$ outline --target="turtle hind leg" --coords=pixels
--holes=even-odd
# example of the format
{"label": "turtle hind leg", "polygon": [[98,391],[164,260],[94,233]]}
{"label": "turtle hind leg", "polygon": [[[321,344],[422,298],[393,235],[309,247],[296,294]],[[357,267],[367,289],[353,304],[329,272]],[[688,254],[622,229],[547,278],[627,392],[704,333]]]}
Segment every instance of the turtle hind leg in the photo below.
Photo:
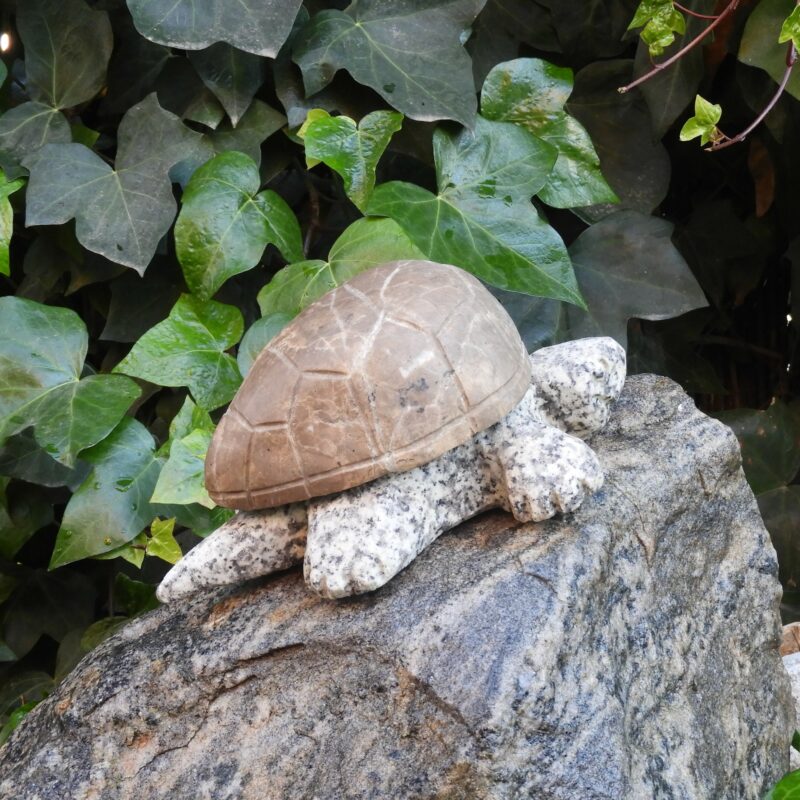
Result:
{"label": "turtle hind leg", "polygon": [[581,440],[566,434],[544,421],[539,411],[535,390],[530,390],[517,407],[499,423],[481,434],[479,439],[487,460],[493,462],[503,494],[502,505],[520,521],[541,521],[555,515],[576,510],[586,497],[603,486],[603,471],[595,453]]}
{"label": "turtle hind leg", "polygon": [[166,575],[157,589],[156,595],[161,602],[168,603],[190,596],[203,589],[237,583],[291,567],[302,560],[305,548],[307,520],[306,504],[293,504],[284,507],[239,513],[190,550]]}
{"label": "turtle hind leg", "polygon": [[471,440],[423,466],[401,473],[390,475],[332,497],[310,502],[308,537],[304,567],[305,581],[311,589],[324,597],[336,598],[375,590],[386,583],[406,566],[442,533],[475,514],[499,504],[493,474],[483,462],[475,440]]}

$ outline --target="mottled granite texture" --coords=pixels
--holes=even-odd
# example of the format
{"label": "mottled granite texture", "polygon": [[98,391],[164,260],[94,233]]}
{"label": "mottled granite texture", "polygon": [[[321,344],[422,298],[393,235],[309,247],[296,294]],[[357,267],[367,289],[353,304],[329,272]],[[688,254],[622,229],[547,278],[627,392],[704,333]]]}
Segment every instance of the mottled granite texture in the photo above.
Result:
{"label": "mottled granite texture", "polygon": [[[800,652],[794,652],[783,657],[783,663],[791,682],[791,686],[794,703],[794,708],[795,728],[800,730]],[[800,769],[800,753],[792,747],[790,747],[790,769],[795,770]]]}
{"label": "mottled granite texture", "polygon": [[305,551],[308,515],[306,503],[296,503],[265,511],[240,512],[188,552],[167,574],[158,587],[157,596],[161,602],[172,602],[183,597],[189,597],[207,588],[232,584],[286,569],[303,560]]}
{"label": "mottled granite texture", "polygon": [[385,584],[443,532],[489,508],[500,507],[511,512],[518,521],[539,521],[577,509],[585,497],[602,487],[603,471],[589,446],[564,432],[587,436],[605,426],[612,405],[624,383],[626,368],[625,350],[611,338],[597,336],[542,349],[530,356],[532,384],[522,400],[502,420],[427,464],[402,473],[389,475],[335,495],[311,501],[308,507],[308,537],[306,546],[305,506],[241,512],[197,546],[168,573],[157,590],[161,602],[173,602],[205,588],[233,583],[284,569],[305,556],[305,575],[309,588],[330,599],[374,590]]}
{"label": "mottled granite texture", "polygon": [[541,400],[540,409],[546,421],[573,435],[584,438],[603,428],[609,416],[612,402],[618,397],[626,378],[626,361],[624,349],[611,337],[589,337],[539,349],[531,355],[531,382]]}
{"label": "mottled granite texture", "polygon": [[606,471],[606,485],[574,514],[522,525],[501,511],[484,515],[441,537],[390,583],[374,593],[333,603],[309,594],[298,570],[202,595],[177,607],[164,607],[133,622],[89,655],[53,694],[28,716],[0,753],[0,796],[22,800],[411,800],[720,800],[759,799],[785,769],[795,710],[778,651],[780,631],[775,555],[741,470],[737,443],[728,428],[696,411],[690,399],[666,378],[631,377],[604,431],[590,441]]}

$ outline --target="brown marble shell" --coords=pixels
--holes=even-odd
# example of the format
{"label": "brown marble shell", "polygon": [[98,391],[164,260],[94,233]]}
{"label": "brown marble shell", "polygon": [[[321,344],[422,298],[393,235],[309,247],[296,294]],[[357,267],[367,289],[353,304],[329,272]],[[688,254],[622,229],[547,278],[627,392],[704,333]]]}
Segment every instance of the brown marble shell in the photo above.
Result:
{"label": "brown marble shell", "polygon": [[259,355],[217,429],[206,459],[206,485],[212,500],[223,506],[240,509],[266,508],[336,492],[427,463],[503,418],[520,400],[531,382],[527,352],[509,315],[477,279],[456,267],[423,261],[392,262],[361,273],[308,307],[271,341]]}

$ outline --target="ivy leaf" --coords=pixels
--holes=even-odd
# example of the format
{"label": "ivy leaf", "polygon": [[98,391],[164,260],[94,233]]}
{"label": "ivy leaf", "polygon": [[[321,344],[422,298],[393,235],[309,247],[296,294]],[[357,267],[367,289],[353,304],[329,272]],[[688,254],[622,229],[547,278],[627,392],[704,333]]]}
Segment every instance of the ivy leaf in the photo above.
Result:
{"label": "ivy leaf", "polygon": [[[280,270],[258,294],[258,302],[264,317],[274,317],[279,314],[291,318],[324,294],[363,271],[383,263],[395,260],[425,258],[396,222],[389,219],[375,219],[363,218],[350,225],[340,236],[330,249],[328,261],[317,260],[294,263]],[[273,325],[278,324],[278,319],[273,319]]]}
{"label": "ivy leaf", "polygon": [[779,37],[779,43],[783,43],[791,41],[796,50],[800,50],[800,6],[795,6],[790,15],[784,20]]}
{"label": "ivy leaf", "polygon": [[585,293],[589,307],[588,313],[567,308],[570,319],[570,328],[574,338],[596,335],[610,335],[625,344],[627,320],[634,317],[651,320],[667,319],[707,305],[706,298],[685,261],[671,240],[673,225],[665,220],[630,211],[621,211],[603,219],[582,233],[570,247],[570,254],[578,274],[581,291]]}
{"label": "ivy leaf", "polygon": [[252,103],[235,128],[223,123],[216,131],[206,136],[215,154],[233,150],[245,153],[259,166],[261,162],[261,145],[266,139],[285,125],[286,121],[285,116],[257,98]]}
{"label": "ivy leaf", "polygon": [[573,78],[571,69],[558,67],[542,59],[519,59],[495,66],[486,78],[481,95],[481,113],[488,119],[515,123],[551,144],[558,150],[558,158],[545,186],[537,194],[546,203],[557,208],[569,208],[601,203],[616,203],[618,198],[605,180],[600,169],[600,163],[589,135],[580,123],[564,110],[573,86]]}
{"label": "ivy leaf", "polygon": [[216,130],[202,134],[202,140],[196,149],[170,171],[171,178],[185,187],[196,170],[216,155],[230,151],[241,152],[248,156],[259,166],[261,162],[261,144],[287,122],[283,115],[260,100],[255,99],[235,128],[227,121],[220,124]]}
{"label": "ivy leaf", "polygon": [[[660,141],[678,118],[695,97],[705,73],[703,48],[697,47],[687,52],[668,69],[661,70],[638,87],[645,100],[650,116],[654,140]],[[640,42],[636,52],[633,77],[637,78],[652,71],[654,65],[645,42]],[[698,34],[706,21],[699,19],[690,19],[687,28],[687,35],[692,37]],[[671,55],[679,49],[676,43],[665,55]]]}
{"label": "ivy leaf", "polygon": [[174,537],[175,517],[165,520],[155,519],[151,526],[151,535],[147,545],[147,555],[159,558],[174,565],[182,558],[182,552],[180,546]]}
{"label": "ivy leaf", "polygon": [[134,617],[158,607],[159,603],[155,596],[155,588],[152,584],[132,579],[123,573],[119,573],[115,576],[114,585],[114,597],[115,603],[128,617]]}
{"label": "ivy leaf", "polygon": [[800,576],[800,543],[797,538],[796,533],[800,519],[800,486],[790,485],[766,491],[756,496],[760,512],[778,557],[779,579],[783,585],[795,587]]}
{"label": "ivy leaf", "polygon": [[120,114],[143,99],[154,90],[156,81],[164,68],[171,59],[171,54],[169,49],[147,40],[138,33],[129,14],[123,12],[115,15],[114,22],[115,45],[109,65],[107,82],[108,90],[103,98],[101,107],[103,115]]}
{"label": "ivy leaf", "polygon": [[91,557],[97,560],[113,560],[117,558],[121,558],[125,561],[140,569],[144,561],[147,541],[146,535],[143,531],[126,544],[103,553]]}
{"label": "ivy leaf", "polygon": [[0,475],[17,478],[23,481],[49,487],[66,486],[73,491],[85,478],[88,471],[88,464],[79,460],[74,468],[68,468],[53,459],[38,443],[29,429],[13,436],[0,448]]}
{"label": "ivy leaf", "polygon": [[550,11],[550,24],[554,27],[558,44],[555,52],[562,52],[583,63],[615,57],[627,48],[628,44],[623,38],[631,19],[631,11],[637,0],[585,0],[581,2],[565,2],[561,0],[535,0],[536,4],[547,7]]}
{"label": "ivy leaf", "polygon": [[233,509],[218,507],[208,509],[198,504],[186,505],[170,505],[152,504],[160,516],[174,516],[178,524],[189,529],[198,537],[205,537],[234,516]]}
{"label": "ivy leaf", "polygon": [[4,113],[0,119],[0,151],[8,157],[17,166],[16,174],[24,174],[25,170],[18,166],[28,155],[36,152],[47,143],[69,143],[73,139],[69,123],[61,112],[49,106],[36,102],[26,102]]}
{"label": "ivy leaf", "polygon": [[[46,493],[40,487],[15,484],[12,488],[12,492],[8,494],[8,479],[0,477],[0,557],[9,560],[13,559],[20,548],[39,530],[53,521],[53,507],[47,500]],[[0,589],[0,603],[4,600]]]}
{"label": "ivy leaf", "polygon": [[223,42],[218,42],[205,50],[189,52],[189,59],[206,86],[220,101],[235,127],[249,107],[257,91],[266,77],[266,62],[258,56],[242,51]]}
{"label": "ivy leaf", "polygon": [[[26,409],[26,416],[21,418],[33,422],[36,439],[48,453],[65,466],[73,466],[78,453],[102,439],[104,434],[111,429],[140,394],[140,389],[134,382],[121,376],[107,375],[90,375],[80,380],[74,379],[47,390],[39,395],[32,408]],[[21,419],[15,415],[15,421]]]}
{"label": "ivy leaf", "polygon": [[124,545],[138,535],[159,512],[149,504],[162,464],[155,454],[155,443],[151,435],[142,424],[131,418],[125,418],[106,439],[83,456],[94,468],[68,502],[50,561],[50,569],[81,559],[104,553]]}
{"label": "ivy leaf", "polygon": [[131,271],[126,271],[124,275],[110,282],[111,298],[105,325],[99,339],[117,342],[133,342],[157,323],[164,320],[181,294],[177,277],[173,280],[154,271],[147,272],[143,277]]}
{"label": "ivy leaf", "polygon": [[402,182],[391,182],[377,186],[367,210],[370,214],[390,217],[399,223],[414,244],[432,260],[461,266],[488,283],[505,289],[582,303],[566,248],[558,234],[539,217],[529,198],[543,188],[559,154],[554,147],[512,123],[489,121],[478,116],[474,132],[449,133],[439,128],[434,135],[434,153],[437,169],[438,195],[416,185]]}
{"label": "ivy leaf", "polygon": [[242,380],[235,361],[226,351],[239,341],[243,332],[243,318],[238,308],[213,301],[202,301],[190,295],[182,295],[169,314],[168,318],[151,329],[140,338],[126,357],[114,370],[163,386],[188,386],[197,404],[208,410],[212,410],[230,401]]}
{"label": "ivy leaf", "polygon": [[17,26],[25,48],[25,65],[29,92],[33,99],[42,101],[56,109],[70,108],[92,99],[104,85],[107,67],[113,45],[112,29],[107,12],[89,8],[82,0],[25,0],[17,9]]}
{"label": "ivy leaf", "polygon": [[210,90],[204,88],[202,92],[190,102],[179,116],[186,121],[195,122],[212,130],[216,129],[225,117],[225,109]]}
{"label": "ivy leaf", "polygon": [[213,430],[195,429],[188,434],[171,442],[168,459],[162,470],[151,498],[152,503],[186,505],[197,503],[212,510],[216,504],[212,501],[205,488],[204,477],[205,457],[212,438]]}
{"label": "ivy leaf", "polygon": [[301,32],[294,47],[293,56],[302,71],[307,95],[312,95],[326,87],[338,69],[346,69],[355,80],[372,88],[392,106],[413,119],[428,121],[442,119],[453,119],[469,126],[474,123],[476,111],[475,92],[470,59],[463,47],[472,23],[486,0],[445,0],[433,4],[426,0],[406,0],[400,13],[394,4],[373,0],[354,0],[345,11],[329,9],[316,14]]}
{"label": "ivy leaf", "polygon": [[674,42],[676,33],[683,35],[686,27],[685,18],[674,6],[672,0],[642,0],[629,27],[629,30],[642,27],[641,38],[648,45],[651,56],[660,56],[666,48]]}
{"label": "ivy leaf", "polygon": [[489,71],[497,64],[517,57],[521,43],[532,46],[535,50],[553,53],[563,52],[555,29],[550,9],[528,0],[489,0],[473,25],[473,33],[467,44],[473,63],[473,70],[478,84],[482,84]]}
{"label": "ivy leaf", "polygon": [[188,396],[171,422],[169,428],[169,440],[162,448],[160,452],[169,454],[172,442],[187,436],[193,431],[197,429],[213,433],[215,426],[208,412],[194,403]]}
{"label": "ivy leaf", "polygon": [[74,466],[78,453],[102,440],[116,425],[140,392],[135,382],[121,376],[96,375],[80,378],[88,345],[87,329],[76,313],[68,309],[45,306],[22,298],[0,297],[0,433],[0,441],[32,425],[36,440],[52,457],[66,466]]}
{"label": "ivy leaf", "polygon": [[288,121],[288,127],[292,130],[299,128],[310,113],[317,107],[359,118],[374,109],[374,100],[369,92],[361,93],[332,85],[308,97],[303,84],[302,74],[292,61],[291,54],[300,33],[308,25],[309,13],[305,7],[301,7],[293,26],[292,32],[276,58],[273,71],[275,91],[285,111]]}
{"label": "ivy leaf", "polygon": [[228,278],[251,269],[258,263],[267,244],[274,244],[288,262],[303,258],[301,231],[296,217],[287,204],[278,194],[270,190],[259,192],[260,180],[257,166],[248,156],[237,152],[228,152],[217,156],[196,171],[187,185],[175,230],[176,251],[190,290],[202,300],[211,297]]}
{"label": "ivy leaf", "polygon": [[205,85],[195,69],[187,58],[171,58],[166,62],[155,83],[155,89],[160,106],[184,120],[193,120],[212,129],[216,127],[225,116],[224,108],[214,95]]}
{"label": "ivy leaf", "polygon": [[77,239],[87,248],[142,274],[152,259],[159,241],[169,228],[174,218],[176,206],[168,173],[171,167],[186,157],[187,152],[198,145],[200,135],[186,128],[177,117],[161,108],[153,94],[127,112],[119,127],[116,169],[112,168],[91,150],[80,144],[48,144],[23,161],[31,173],[27,196],[27,225],[62,224],[75,217]]}
{"label": "ivy leaf", "polygon": [[[95,592],[92,583],[79,573],[67,570],[54,575],[42,569],[37,569],[29,573],[24,583],[17,589],[5,608],[3,639],[19,658],[27,654],[44,634],[57,642],[61,641],[70,631],[87,626],[93,618]],[[3,691],[8,691],[8,682],[4,683]],[[2,702],[3,709],[8,706]]]}
{"label": "ivy leaf", "polygon": [[[620,198],[622,207],[642,212],[648,212],[658,207],[666,195],[670,182],[670,160],[665,147],[653,133],[650,115],[640,92],[629,92],[621,96],[616,88],[632,79],[633,60],[625,59],[590,63],[576,74],[574,90],[568,105],[569,111],[587,128],[600,159],[602,172],[615,192]],[[581,208],[576,212],[581,219],[593,222],[619,209],[609,205],[601,205],[596,208]]]}
{"label": "ivy leaf", "polygon": [[588,306],[586,311],[564,304],[515,296],[503,296],[503,302],[517,325],[528,348],[577,338],[602,335],[610,336],[627,346],[627,323],[630,318],[657,320],[670,318],[707,305],[705,296],[685,261],[671,240],[673,225],[665,220],[627,210],[609,215],[583,232],[569,248],[579,286]]}
{"label": "ivy leaf", "polygon": [[187,50],[199,50],[223,41],[242,50],[262,56],[274,57],[290,33],[293,21],[301,4],[301,0],[260,0],[256,3],[231,3],[227,0],[128,0],[128,6],[138,31],[148,39],[162,45]]}
{"label": "ivy leaf", "polygon": [[[737,56],[745,64],[763,69],[777,82],[781,81],[786,70],[786,48],[776,47],[776,43],[790,17],[797,13],[794,0],[760,0],[749,15],[743,32]],[[795,98],[800,99],[800,72],[795,67],[785,90]]]}
{"label": "ivy leaf", "polygon": [[276,312],[256,320],[246,332],[238,348],[237,355],[237,361],[242,377],[246,376],[255,360],[267,343],[291,321],[292,315]]}
{"label": "ivy leaf", "polygon": [[736,435],[741,445],[743,470],[754,493],[759,494],[790,484],[800,470],[800,403],[787,403],[775,402],[766,411],[742,408],[718,413],[715,416],[730,427]]}
{"label": "ivy leaf", "polygon": [[666,7],[673,8],[673,0],[641,0],[628,27],[628,31],[643,27],[660,11]]}
{"label": "ivy leaf", "polygon": [[715,141],[721,136],[716,126],[721,117],[722,110],[720,105],[711,104],[698,94],[695,100],[695,114],[685,122],[680,132],[680,141],[687,141],[700,136],[702,145]]}
{"label": "ivy leaf", "polygon": [[18,180],[9,181],[0,169],[0,274],[9,275],[10,271],[9,251],[10,243],[13,233],[13,210],[8,197],[24,185],[24,181]]}
{"label": "ivy leaf", "polygon": [[98,619],[90,625],[83,632],[79,644],[80,649],[83,653],[87,653],[94,649],[129,622],[127,618],[119,616],[112,616]]}
{"label": "ivy leaf", "polygon": [[393,134],[401,129],[403,115],[390,111],[375,111],[365,116],[358,124],[351,118],[344,116],[333,117],[321,109],[316,109],[309,117],[298,133],[304,142],[307,159],[313,159],[314,163],[323,162],[340,175],[343,179],[346,194],[360,210],[364,211],[375,184],[375,169]]}

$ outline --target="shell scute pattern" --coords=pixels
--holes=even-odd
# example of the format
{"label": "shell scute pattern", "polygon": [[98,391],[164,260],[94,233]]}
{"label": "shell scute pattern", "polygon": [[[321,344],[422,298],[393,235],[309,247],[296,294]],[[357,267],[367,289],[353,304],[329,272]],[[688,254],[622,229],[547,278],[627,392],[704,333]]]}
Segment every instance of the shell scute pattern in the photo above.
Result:
{"label": "shell scute pattern", "polygon": [[269,343],[259,356],[216,432],[206,463],[206,480],[210,496],[220,505],[242,509],[265,508],[340,491],[393,472],[404,471],[430,461],[498,421],[522,398],[530,382],[528,356],[511,319],[477,280],[456,267],[419,261],[389,263],[360,274],[307,308]]}

